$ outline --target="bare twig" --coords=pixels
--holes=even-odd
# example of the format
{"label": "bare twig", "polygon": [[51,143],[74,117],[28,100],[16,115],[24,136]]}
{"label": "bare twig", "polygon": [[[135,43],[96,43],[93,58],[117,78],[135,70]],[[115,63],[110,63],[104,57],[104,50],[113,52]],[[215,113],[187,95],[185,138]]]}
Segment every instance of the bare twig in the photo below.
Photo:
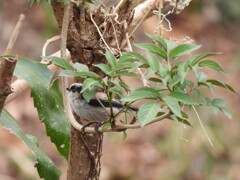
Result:
{"label": "bare twig", "polygon": [[10,54],[16,41],[21,28],[23,22],[25,18],[25,15],[21,14],[18,21],[17,25],[16,25],[14,30],[11,36],[5,52],[5,54]]}
{"label": "bare twig", "polygon": [[61,38],[60,35],[56,35],[58,36],[55,36],[47,40],[43,47],[42,52],[42,56],[46,56],[46,50],[48,45],[53,42],[60,39]]}
{"label": "bare twig", "polygon": [[[65,5],[64,10],[64,15],[62,25],[61,36],[60,49],[61,57],[64,59],[66,59],[66,52],[67,36],[69,23],[70,13],[72,6],[72,5],[73,4],[69,3]],[[62,85],[63,97],[64,102],[64,106],[66,110],[67,111],[69,110],[66,108],[68,103],[67,92],[66,88],[68,87],[68,81],[66,77],[62,77],[62,81],[63,81]],[[67,112],[67,116],[69,113],[70,112]]]}
{"label": "bare twig", "polygon": [[17,60],[17,58],[11,58],[3,57],[2,60],[0,70],[0,114],[2,111],[2,109],[4,106],[5,101],[7,97],[11,92],[12,94],[11,85],[10,87],[11,81],[15,67]]}

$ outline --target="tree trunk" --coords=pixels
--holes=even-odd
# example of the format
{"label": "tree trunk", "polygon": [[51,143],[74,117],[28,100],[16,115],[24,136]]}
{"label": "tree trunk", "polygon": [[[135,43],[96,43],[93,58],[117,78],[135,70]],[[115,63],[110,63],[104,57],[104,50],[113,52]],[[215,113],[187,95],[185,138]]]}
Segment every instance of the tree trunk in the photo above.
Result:
{"label": "tree trunk", "polygon": [[[83,6],[78,7],[74,4],[73,10],[68,29],[67,47],[71,54],[72,61],[86,64],[90,69],[99,74],[99,70],[91,64],[106,63],[105,54],[106,50],[111,50],[117,57],[124,49],[120,46],[124,47],[123,42],[127,39],[126,34],[128,31],[128,25],[132,22],[133,13],[131,5],[132,1],[128,0],[123,3],[115,12],[112,7],[109,11],[102,5],[95,7],[94,11],[91,11]],[[100,163],[100,159],[101,155],[103,134],[97,133],[89,133],[83,134],[72,127],[71,128],[71,136],[69,160],[67,179],[70,180],[86,180],[99,179],[100,172],[101,168]],[[60,28],[62,27],[62,21],[64,9],[64,4],[55,2],[52,3],[52,4],[56,18]],[[86,122],[75,116],[76,120],[78,120],[80,124],[86,124]],[[118,17],[115,15],[118,14]]]}

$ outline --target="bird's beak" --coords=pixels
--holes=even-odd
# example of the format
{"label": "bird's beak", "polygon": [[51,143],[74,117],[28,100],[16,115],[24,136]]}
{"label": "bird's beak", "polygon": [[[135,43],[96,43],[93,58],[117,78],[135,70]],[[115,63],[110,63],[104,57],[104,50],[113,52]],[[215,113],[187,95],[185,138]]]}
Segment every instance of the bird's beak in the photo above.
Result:
{"label": "bird's beak", "polygon": [[65,89],[68,91],[70,91],[70,89],[68,88]]}

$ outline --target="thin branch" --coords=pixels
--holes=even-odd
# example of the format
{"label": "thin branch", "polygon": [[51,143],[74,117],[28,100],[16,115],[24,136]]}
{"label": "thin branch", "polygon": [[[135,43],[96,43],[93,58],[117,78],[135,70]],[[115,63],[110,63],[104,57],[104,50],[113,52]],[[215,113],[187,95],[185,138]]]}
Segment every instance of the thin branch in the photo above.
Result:
{"label": "thin branch", "polygon": [[21,14],[18,21],[17,25],[16,25],[14,30],[11,36],[5,52],[5,54],[10,54],[13,48],[16,41],[21,28],[23,22],[25,18],[25,15]]}
{"label": "thin branch", "polygon": [[42,56],[45,57],[46,55],[46,50],[48,45],[53,42],[62,38],[60,37],[62,36],[58,35],[56,36],[55,36],[47,40],[44,45],[42,51]]}
{"label": "thin branch", "polygon": [[196,113],[197,119],[198,119],[201,126],[209,142],[212,147],[214,147],[214,146],[209,136],[208,135],[208,134],[205,128],[204,127],[200,117],[195,107],[193,106],[192,106],[195,113]]}
{"label": "thin branch", "polygon": [[11,81],[15,67],[17,60],[17,58],[11,58],[3,57],[1,62],[0,73],[0,114],[2,111],[2,109],[4,106],[5,101],[7,97],[11,92],[12,94],[11,85],[10,87]]}

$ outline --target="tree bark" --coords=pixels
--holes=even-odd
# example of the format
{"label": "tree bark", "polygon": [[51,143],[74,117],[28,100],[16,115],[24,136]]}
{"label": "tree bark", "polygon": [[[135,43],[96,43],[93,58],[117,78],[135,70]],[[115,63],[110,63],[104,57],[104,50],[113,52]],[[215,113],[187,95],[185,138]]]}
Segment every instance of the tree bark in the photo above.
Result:
{"label": "tree bark", "polygon": [[[113,12],[112,8],[108,11],[102,4],[93,11],[91,11],[83,6],[78,7],[74,4],[73,10],[68,29],[67,47],[71,54],[72,62],[79,62],[85,64],[93,71],[99,74],[99,70],[91,64],[106,63],[106,60],[104,55],[107,49],[113,52],[115,56],[119,56],[120,51],[124,51],[124,49],[119,49],[126,38],[126,32],[128,32],[128,25],[132,22],[133,13],[131,6],[132,1],[130,0],[124,2],[122,6],[118,8],[117,12]],[[103,135],[102,133],[87,133],[83,134],[71,126],[71,132],[69,162],[67,177],[68,180],[92,180],[99,179],[101,167],[100,160],[101,156]],[[55,2],[54,2],[52,4],[55,15],[60,28],[62,27],[62,23],[64,4]],[[75,115],[76,120],[83,125],[87,123],[86,121],[81,119]],[[118,17],[114,15],[114,13],[118,13]],[[126,21],[126,24],[121,22]]]}
{"label": "tree bark", "polygon": [[0,113],[1,113],[4,106],[5,101],[7,97],[11,92],[12,94],[11,85],[11,81],[15,67],[17,60],[16,58],[9,58],[3,57],[2,60],[0,70]]}

